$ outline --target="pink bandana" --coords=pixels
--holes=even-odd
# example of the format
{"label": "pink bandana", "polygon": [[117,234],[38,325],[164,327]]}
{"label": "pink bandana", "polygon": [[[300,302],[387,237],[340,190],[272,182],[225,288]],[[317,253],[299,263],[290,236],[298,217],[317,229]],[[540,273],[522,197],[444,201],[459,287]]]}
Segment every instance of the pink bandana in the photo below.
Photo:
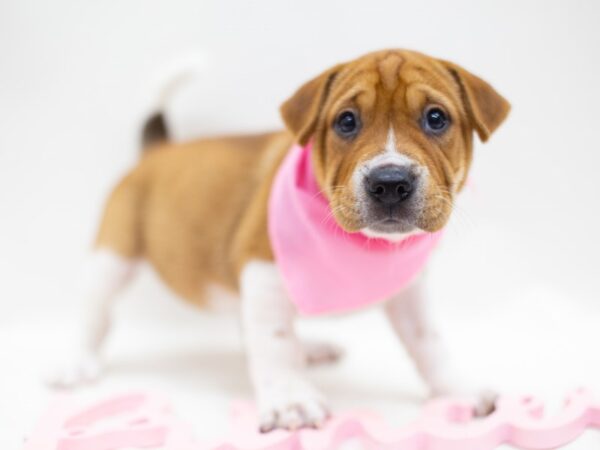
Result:
{"label": "pink bandana", "polygon": [[384,300],[401,291],[422,269],[441,236],[441,232],[411,236],[398,243],[392,243],[386,240],[369,238],[360,233],[349,233],[340,228],[332,216],[327,199],[321,193],[313,172],[311,160],[311,143],[304,147],[294,145],[287,154],[276,175],[269,200],[268,222],[270,239],[278,266],[291,299],[301,314],[308,315],[348,312]]}

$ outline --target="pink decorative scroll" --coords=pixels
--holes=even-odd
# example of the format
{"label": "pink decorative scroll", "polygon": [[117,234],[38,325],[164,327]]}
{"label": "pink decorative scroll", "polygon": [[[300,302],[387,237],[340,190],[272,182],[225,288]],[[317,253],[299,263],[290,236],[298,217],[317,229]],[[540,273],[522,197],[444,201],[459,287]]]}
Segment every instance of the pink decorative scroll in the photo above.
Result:
{"label": "pink decorative scroll", "polygon": [[218,442],[199,442],[192,437],[191,428],[172,414],[168,402],[156,395],[130,394],[119,396],[83,409],[77,406],[73,400],[64,398],[57,401],[42,420],[37,429],[27,441],[24,450],[107,450],[129,449],[194,450],[321,450],[334,449],[347,440],[355,439],[368,449],[439,450],[491,450],[504,443],[523,449],[554,449],[573,441],[587,429],[600,427],[600,403],[596,402],[588,391],[580,389],[568,396],[562,409],[554,416],[544,417],[542,403],[532,397],[507,397],[500,399],[496,411],[487,418],[473,419],[470,404],[455,399],[435,400],[425,406],[420,417],[409,425],[392,426],[372,412],[356,411],[338,414],[320,430],[276,431],[266,434],[258,434],[255,411],[249,403],[238,403],[232,410],[231,435]]}

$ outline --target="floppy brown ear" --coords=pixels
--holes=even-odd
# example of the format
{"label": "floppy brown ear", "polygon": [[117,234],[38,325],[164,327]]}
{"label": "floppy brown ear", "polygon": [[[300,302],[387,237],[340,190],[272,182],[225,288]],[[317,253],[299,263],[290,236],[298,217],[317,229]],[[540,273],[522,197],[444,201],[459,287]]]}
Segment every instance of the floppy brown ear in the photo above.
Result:
{"label": "floppy brown ear", "polygon": [[490,84],[459,66],[446,61],[442,61],[459,85],[466,110],[472,123],[480,138],[483,142],[487,141],[490,136],[500,125],[505,119],[509,112],[511,107],[509,102],[497,92]]}
{"label": "floppy brown ear", "polygon": [[305,145],[313,134],[314,134],[321,110],[327,98],[331,85],[337,74],[344,65],[339,65],[330,69],[313,79],[309,81],[299,88],[291,98],[284,102],[280,108],[280,112],[286,126],[294,135],[297,142],[301,145]]}

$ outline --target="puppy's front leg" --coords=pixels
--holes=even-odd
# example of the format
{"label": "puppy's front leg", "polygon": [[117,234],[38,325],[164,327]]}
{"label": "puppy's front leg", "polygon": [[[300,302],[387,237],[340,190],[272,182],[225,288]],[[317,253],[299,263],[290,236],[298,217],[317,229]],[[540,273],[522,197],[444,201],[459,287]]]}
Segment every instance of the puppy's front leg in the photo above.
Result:
{"label": "puppy's front leg", "polygon": [[492,391],[469,386],[462,377],[458,376],[448,357],[448,353],[445,348],[440,337],[432,323],[430,314],[427,309],[428,304],[424,289],[423,276],[410,285],[406,290],[389,300],[385,306],[386,313],[394,329],[404,344],[408,353],[412,358],[420,375],[434,396],[443,395],[457,395],[470,397],[474,403],[476,415],[486,415],[493,409],[496,396]]}
{"label": "puppy's front leg", "polygon": [[246,265],[241,275],[242,317],[248,355],[250,375],[256,392],[260,417],[260,429],[264,432],[277,428],[294,429],[307,426],[318,427],[326,420],[328,414],[322,397],[305,378],[306,359],[301,345],[295,335],[293,325],[295,309],[285,293],[277,267],[272,262],[252,261]]}

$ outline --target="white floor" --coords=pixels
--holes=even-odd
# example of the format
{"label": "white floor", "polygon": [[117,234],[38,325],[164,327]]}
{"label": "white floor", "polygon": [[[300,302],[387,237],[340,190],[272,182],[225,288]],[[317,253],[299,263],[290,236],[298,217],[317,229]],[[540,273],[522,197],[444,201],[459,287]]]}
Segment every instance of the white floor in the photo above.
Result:
{"label": "white floor", "polygon": [[[600,311],[589,302],[573,298],[552,285],[532,281],[515,286],[497,284],[497,276],[481,271],[476,279],[469,274],[481,262],[475,257],[484,245],[488,256],[510,251],[512,236],[481,223],[469,237],[450,231],[430,271],[431,289],[437,318],[455,356],[469,376],[499,388],[501,392],[538,394],[549,401],[550,412],[559,406],[562,395],[582,384],[600,393],[600,356],[595,345],[600,339]],[[116,315],[116,327],[107,352],[109,371],[101,383],[73,392],[82,402],[133,389],[145,389],[166,394],[171,398],[178,413],[193,423],[199,437],[225,437],[227,430],[227,413],[232,400],[251,397],[237,320],[233,314],[199,312],[172,297],[154,277],[149,269],[124,297]],[[346,317],[304,321],[301,325],[301,334],[329,339],[347,348],[347,355],[341,363],[332,367],[315,369],[311,376],[329,397],[335,410],[342,411],[354,407],[367,407],[382,413],[394,423],[403,424],[413,418],[424,400],[425,391],[402,348],[398,345],[378,309]],[[33,313],[3,326],[0,335],[3,380],[0,407],[0,448],[17,448],[32,427],[53,394],[41,384],[40,377],[45,369],[65,357],[63,349],[68,348],[77,307],[37,315]],[[594,449],[600,444],[600,434],[588,433],[571,449]],[[465,270],[450,270],[451,277],[444,274],[446,268],[461,262]]]}

